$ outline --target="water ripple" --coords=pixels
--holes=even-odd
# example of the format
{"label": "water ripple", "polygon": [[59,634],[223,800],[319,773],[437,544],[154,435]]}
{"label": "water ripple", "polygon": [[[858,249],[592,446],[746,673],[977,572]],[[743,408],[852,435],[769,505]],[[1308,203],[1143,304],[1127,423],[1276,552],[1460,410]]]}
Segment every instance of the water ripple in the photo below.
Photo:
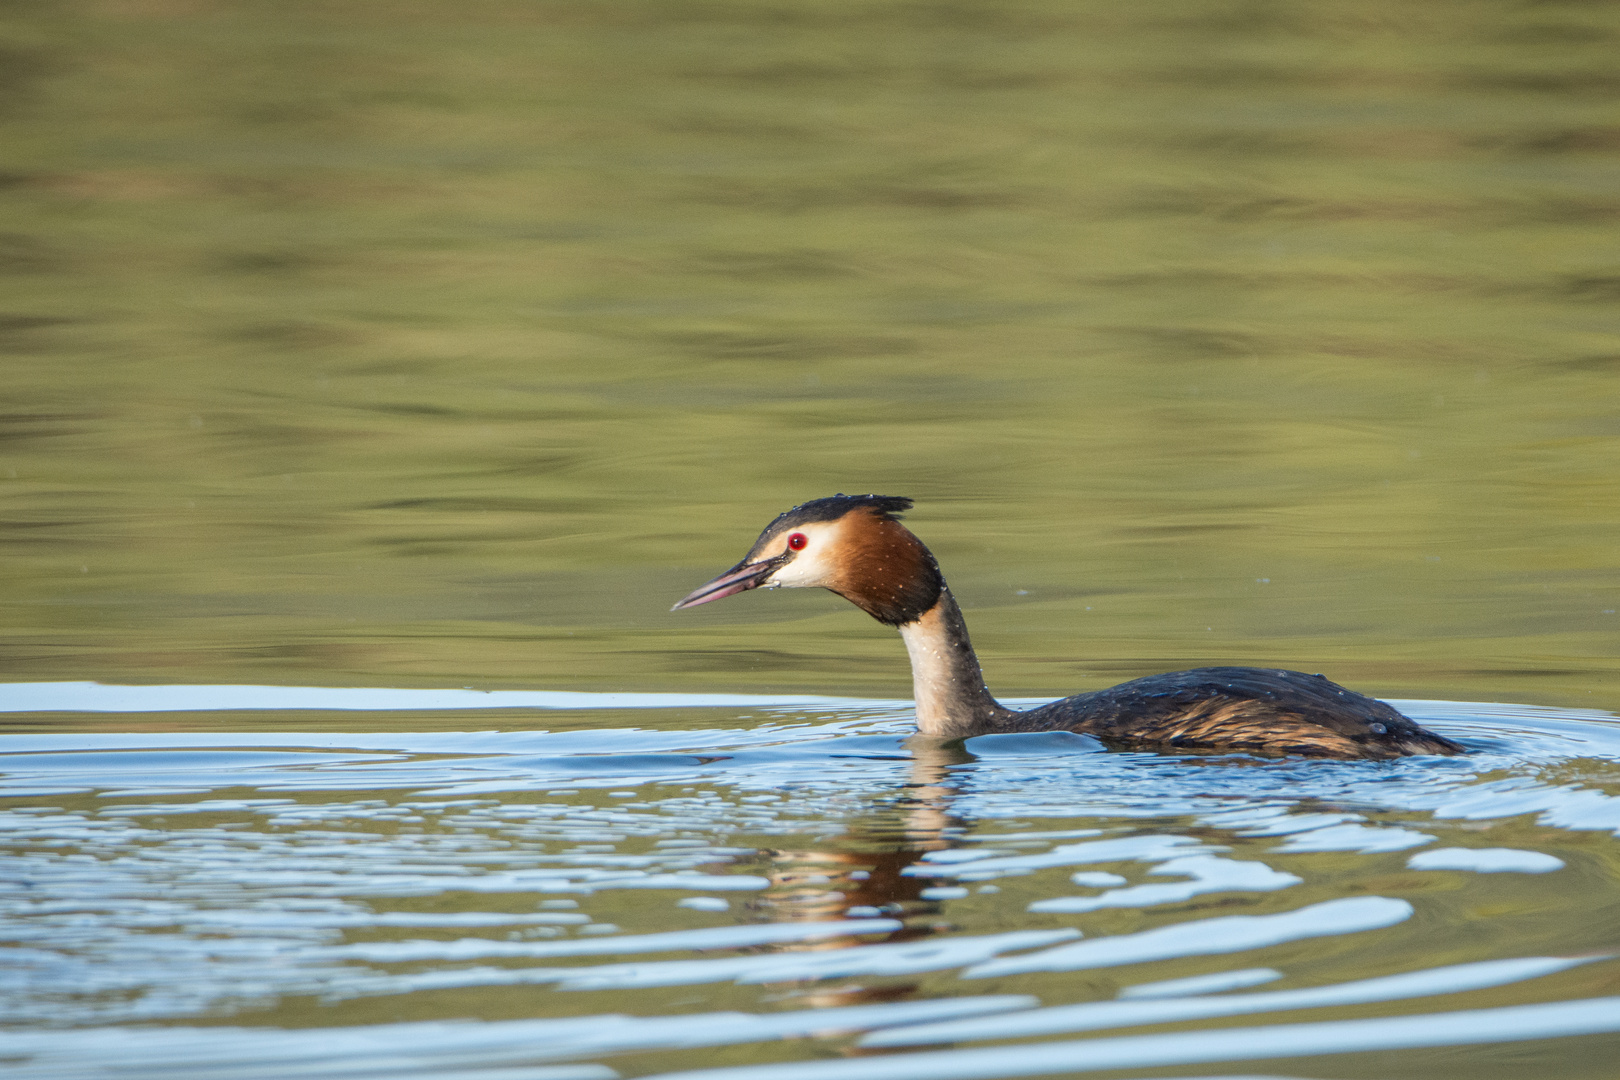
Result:
{"label": "water ripple", "polygon": [[[299,1075],[337,1075],[368,1052],[393,1075],[515,1075],[583,1080],[610,1074],[595,1058],[627,1055],[637,1073],[703,1063],[655,1056],[735,1040],[864,1037],[873,1048],[1041,1035],[1493,992],[1519,1004],[1423,1014],[1427,1028],[1336,1014],[1320,1023],[1001,1047],[1002,1072],[972,1049],[837,1061],[839,1076],[1010,1075],[1054,1071],[1051,1046],[1083,1046],[1086,1068],[1120,1068],[1609,1031],[1588,978],[1613,945],[1585,914],[1612,892],[1613,842],[1586,834],[1619,830],[1620,725],[1606,715],[1434,702],[1403,703],[1415,715],[1475,748],[1464,758],[1336,762],[1102,752],[1087,739],[1005,737],[948,743],[916,737],[894,703],[763,702],[716,707],[713,727],[640,726],[664,712],[614,695],[571,730],[358,733],[33,731],[0,739],[0,1016],[13,1025],[78,1028],[83,1039],[36,1038],[17,1027],[15,1076],[92,1075],[136,1051],[149,1077],[189,1052],[200,1077],[284,1076],[297,1058]],[[588,1003],[574,1019],[376,1026],[363,1003],[380,999],[463,1015],[491,992]],[[287,1029],[133,1028],[256,1014]],[[1282,989],[1223,994],[1271,980]],[[972,996],[986,978],[1003,994]],[[297,1029],[322,1031],[319,1050]]]}

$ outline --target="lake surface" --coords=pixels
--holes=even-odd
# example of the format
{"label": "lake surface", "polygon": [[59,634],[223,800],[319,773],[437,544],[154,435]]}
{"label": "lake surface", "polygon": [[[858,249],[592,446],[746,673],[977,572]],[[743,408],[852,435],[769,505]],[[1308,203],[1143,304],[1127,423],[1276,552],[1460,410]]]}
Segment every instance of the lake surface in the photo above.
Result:
{"label": "lake surface", "polygon": [[[357,1076],[569,1080],[742,1068],[789,1080],[1018,1075],[1609,1078],[1620,1050],[1615,896],[1620,895],[1620,559],[1620,11],[1584,3],[653,2],[58,0],[0,7],[0,787],[4,821],[0,1076]],[[833,491],[903,494],[963,604],[993,690],[1026,703],[1204,663],[1287,665],[1390,699],[1476,752],[1386,765],[1120,754],[1062,735],[944,745],[911,738],[905,653],[892,633],[824,593],[751,595],[672,615],[669,604],[737,559],[773,514]]]}
{"label": "lake surface", "polygon": [[[0,908],[9,969],[0,987],[11,1077],[470,1076],[497,1080],[685,1074],[822,1078],[1050,1075],[1281,1060],[1287,1076],[1384,1076],[1497,1077],[1606,1075],[1620,1031],[1620,957],[1612,922],[1620,857],[1620,720],[1564,710],[1401,701],[1409,713],[1471,746],[1471,756],[1373,763],[1111,753],[1072,733],[989,736],[949,744],[912,735],[908,702],[766,698],[747,706],[690,695],[621,695],[12,684],[9,705],[44,719],[53,705],[120,717],[120,732],[44,722],[5,738],[0,763],[7,886]],[[364,710],[429,712],[435,730],[360,731],[341,722]],[[304,730],[253,723],[277,700],[293,703]]]}

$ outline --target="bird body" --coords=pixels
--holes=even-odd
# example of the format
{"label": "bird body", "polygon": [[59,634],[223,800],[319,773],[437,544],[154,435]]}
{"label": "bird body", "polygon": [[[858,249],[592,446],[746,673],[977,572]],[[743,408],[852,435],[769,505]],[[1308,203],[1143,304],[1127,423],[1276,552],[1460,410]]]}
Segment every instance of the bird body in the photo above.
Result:
{"label": "bird body", "polygon": [[987,689],[961,613],[931,552],[896,518],[912,501],[901,497],[839,495],[806,503],[781,515],[768,526],[741,562],[674,605],[678,611],[758,587],[823,587],[840,594],[873,617],[899,630],[911,660],[920,733],[953,739],[992,733],[1064,730],[1091,734],[1116,747],[1162,747],[1324,757],[1385,759],[1416,754],[1458,754],[1464,747],[1422,728],[1386,704],[1338,686],[1322,676],[1269,668],[1213,667],[1151,676],[1022,711],[1002,707]]}

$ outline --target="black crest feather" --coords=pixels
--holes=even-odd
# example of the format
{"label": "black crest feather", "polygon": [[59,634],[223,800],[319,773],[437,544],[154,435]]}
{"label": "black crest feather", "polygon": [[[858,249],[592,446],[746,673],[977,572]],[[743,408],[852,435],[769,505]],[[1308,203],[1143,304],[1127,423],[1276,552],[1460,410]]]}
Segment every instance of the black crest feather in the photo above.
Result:
{"label": "black crest feather", "polygon": [[814,522],[838,520],[856,509],[870,509],[884,518],[893,520],[914,505],[911,498],[871,494],[861,495],[838,494],[806,502],[783,513],[768,526],[764,535],[773,535],[780,530]]}

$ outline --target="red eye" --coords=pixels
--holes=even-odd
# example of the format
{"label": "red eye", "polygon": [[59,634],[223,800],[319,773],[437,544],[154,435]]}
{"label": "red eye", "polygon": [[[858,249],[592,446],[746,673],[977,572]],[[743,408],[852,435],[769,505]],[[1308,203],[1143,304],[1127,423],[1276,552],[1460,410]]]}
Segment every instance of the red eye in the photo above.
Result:
{"label": "red eye", "polygon": [[808,543],[808,539],[804,534],[795,532],[789,536],[787,543],[789,548],[794,551],[798,551],[804,549]]}

